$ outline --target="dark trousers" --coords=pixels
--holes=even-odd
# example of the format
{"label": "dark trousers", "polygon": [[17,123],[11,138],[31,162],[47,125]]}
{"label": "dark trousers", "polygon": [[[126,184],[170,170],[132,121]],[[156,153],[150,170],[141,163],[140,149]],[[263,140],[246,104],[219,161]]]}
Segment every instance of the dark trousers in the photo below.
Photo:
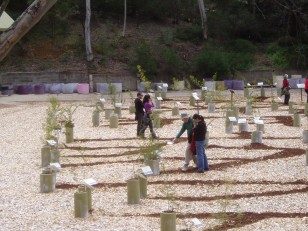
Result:
{"label": "dark trousers", "polygon": [[286,105],[288,105],[290,97],[290,94],[285,94],[284,103]]}
{"label": "dark trousers", "polygon": [[137,135],[139,135],[141,130],[143,127],[143,120],[144,114],[142,113],[136,113],[137,127]]}
{"label": "dark trousers", "polygon": [[308,104],[308,89],[305,89],[305,91],[307,95],[307,101],[306,101]]}

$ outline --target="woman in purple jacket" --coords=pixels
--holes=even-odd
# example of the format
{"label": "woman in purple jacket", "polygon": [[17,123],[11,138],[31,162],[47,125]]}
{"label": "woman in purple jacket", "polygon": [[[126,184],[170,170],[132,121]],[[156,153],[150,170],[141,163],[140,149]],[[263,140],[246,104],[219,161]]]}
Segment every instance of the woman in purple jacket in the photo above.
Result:
{"label": "woman in purple jacket", "polygon": [[146,94],[143,99],[143,105],[145,110],[144,117],[144,122],[143,127],[140,132],[140,136],[144,138],[144,135],[145,131],[147,128],[149,126],[151,134],[153,139],[157,139],[158,138],[156,134],[153,129],[153,125],[151,117],[152,112],[155,107],[155,106],[152,101],[151,96],[148,94]]}

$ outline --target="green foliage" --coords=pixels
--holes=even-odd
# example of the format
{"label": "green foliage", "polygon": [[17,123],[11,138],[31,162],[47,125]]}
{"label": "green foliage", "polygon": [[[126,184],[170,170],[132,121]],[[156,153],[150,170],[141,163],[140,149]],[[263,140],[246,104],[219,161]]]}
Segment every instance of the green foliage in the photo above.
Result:
{"label": "green foliage", "polygon": [[161,57],[162,65],[164,64],[165,72],[167,72],[169,76],[170,75],[178,75],[182,70],[183,62],[179,55],[177,53],[173,48],[165,48],[167,49],[163,49],[161,53]]}
{"label": "green foliage", "polygon": [[284,69],[289,67],[288,58],[288,49],[286,48],[280,47],[278,44],[274,43],[273,43],[268,46],[268,48],[267,53],[269,57],[272,64],[276,67]]}
{"label": "green foliage", "polygon": [[172,30],[166,30],[162,31],[160,36],[159,39],[159,40],[161,43],[169,46],[172,45],[172,44],[174,40],[174,34]]}
{"label": "green foliage", "polygon": [[152,50],[153,49],[149,43],[142,41],[144,42],[140,42],[136,47],[135,45],[134,51],[135,55],[135,59],[132,64],[134,68],[135,67],[138,65],[142,66],[147,72],[149,76],[154,75],[156,75],[157,71],[158,62],[157,61]]}
{"label": "green foliage", "polygon": [[180,40],[183,41],[188,42],[188,41],[196,44],[200,44],[204,40],[201,26],[197,25],[185,25],[178,27],[176,30],[175,37]]}
{"label": "green foliage", "polygon": [[43,125],[43,129],[45,132],[44,140],[50,140],[55,138],[56,136],[56,131],[60,129],[61,127],[60,123],[59,122],[59,114],[61,110],[59,101],[58,100],[56,97],[51,97],[49,101],[49,105],[47,110],[47,114],[45,122]]}
{"label": "green foliage", "polygon": [[161,158],[162,148],[162,144],[160,144],[157,140],[153,139],[150,139],[141,150],[140,150],[143,156],[144,156],[144,160],[156,160]]}
{"label": "green foliage", "polygon": [[250,41],[243,39],[236,39],[226,43],[225,47],[228,51],[242,53],[254,53],[256,50],[256,46]]}
{"label": "green foliage", "polygon": [[209,49],[202,51],[198,54],[197,55],[194,61],[194,63],[193,72],[197,75],[201,76],[205,78],[206,77],[213,76],[216,72],[217,74],[217,79],[219,80],[228,75],[229,75],[230,71],[230,66],[228,58],[228,55],[224,52],[217,49]]}

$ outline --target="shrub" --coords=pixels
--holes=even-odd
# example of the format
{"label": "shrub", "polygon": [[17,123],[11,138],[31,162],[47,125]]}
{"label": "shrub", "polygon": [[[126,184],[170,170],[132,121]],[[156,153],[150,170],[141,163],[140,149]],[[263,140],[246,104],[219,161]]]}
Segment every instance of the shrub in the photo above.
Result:
{"label": "shrub", "polygon": [[288,49],[286,48],[281,47],[277,44],[275,43],[273,43],[268,46],[267,53],[272,64],[273,65],[276,67],[280,68],[285,69],[289,67],[288,57]]}
{"label": "shrub", "polygon": [[253,53],[257,50],[256,49],[255,45],[251,42],[247,40],[243,39],[235,39],[237,40],[233,40],[227,43],[226,46],[225,46],[227,50],[236,52],[241,53]]}
{"label": "shrub", "polygon": [[175,50],[171,48],[167,48],[163,50],[162,51],[161,55],[163,64],[165,64],[165,71],[169,73],[171,75],[175,75],[181,72],[182,68],[182,64],[183,62],[182,60]]}
{"label": "shrub", "polygon": [[224,52],[217,50],[206,50],[199,53],[194,61],[194,66],[193,70],[195,74],[204,77],[208,77],[213,76],[217,71],[217,76],[218,80],[221,80],[222,78],[230,73],[228,55]]}
{"label": "shrub", "polygon": [[203,40],[203,34],[201,26],[195,25],[184,25],[186,26],[181,26],[176,29],[175,37],[180,40],[183,41],[187,41],[192,42],[196,44],[201,43]]}

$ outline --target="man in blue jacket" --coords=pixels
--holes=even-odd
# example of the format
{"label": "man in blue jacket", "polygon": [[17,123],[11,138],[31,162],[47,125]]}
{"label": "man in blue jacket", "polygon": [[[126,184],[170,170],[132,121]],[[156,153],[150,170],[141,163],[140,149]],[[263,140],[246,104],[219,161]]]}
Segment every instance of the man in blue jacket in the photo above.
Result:
{"label": "man in blue jacket", "polygon": [[180,169],[183,171],[187,171],[189,166],[190,160],[194,159],[193,160],[195,164],[197,164],[195,156],[193,154],[190,149],[190,140],[188,139],[194,125],[194,119],[190,117],[187,113],[183,113],[182,115],[181,113],[181,119],[183,122],[182,128],[181,129],[173,140],[173,144],[174,143],[178,142],[178,140],[185,131],[187,131],[187,138],[188,140],[186,145],[185,154],[185,161],[183,167]]}

